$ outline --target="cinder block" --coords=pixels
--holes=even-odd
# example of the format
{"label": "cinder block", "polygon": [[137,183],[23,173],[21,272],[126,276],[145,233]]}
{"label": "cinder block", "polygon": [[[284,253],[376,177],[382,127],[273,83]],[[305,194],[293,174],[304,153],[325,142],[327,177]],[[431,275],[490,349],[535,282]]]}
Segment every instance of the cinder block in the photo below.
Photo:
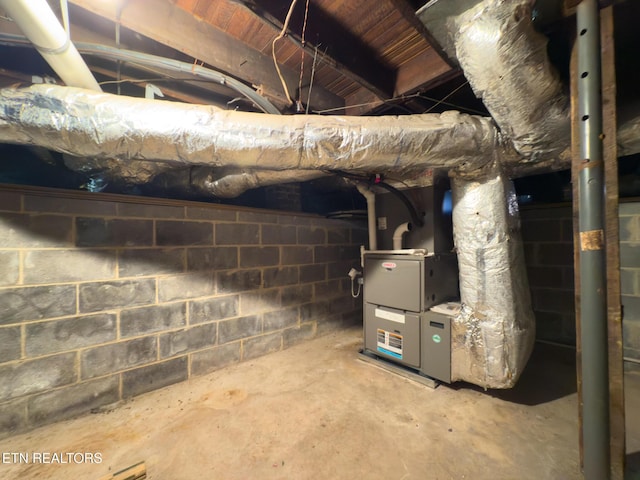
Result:
{"label": "cinder block", "polygon": [[281,214],[278,218],[278,223],[284,225],[311,225],[314,220],[314,217],[305,215]]}
{"label": "cinder block", "polygon": [[264,288],[269,288],[279,286],[283,286],[297,284],[299,281],[299,273],[297,267],[288,266],[290,267],[272,268],[268,268],[264,270],[264,277],[263,282]]}
{"label": "cinder block", "polygon": [[27,429],[27,403],[26,399],[18,399],[3,405],[0,409],[0,439],[6,438],[21,432]]}
{"label": "cinder block", "polygon": [[153,246],[153,221],[149,220],[111,219],[79,217],[76,220],[76,246],[85,247],[124,247]]}
{"label": "cinder block", "polygon": [[347,295],[343,294],[343,296],[332,299],[329,304],[329,314],[343,314],[350,311],[354,308],[354,300],[351,295]]}
{"label": "cinder block", "polygon": [[235,342],[197,352],[191,353],[191,375],[203,375],[209,373],[240,361],[240,348],[241,342]]}
{"label": "cinder block", "polygon": [[300,306],[300,323],[313,322],[325,317],[329,315],[331,302],[327,300],[322,301],[317,301]]}
{"label": "cinder block", "polygon": [[166,302],[179,299],[185,299],[215,295],[214,274],[202,272],[200,273],[185,274],[169,277],[162,277],[158,279],[158,298],[160,302]]}
{"label": "cinder block", "polygon": [[35,396],[29,399],[28,408],[28,418],[31,426],[39,426],[76,417],[89,412],[93,409],[114,403],[119,400],[119,376],[112,376],[106,378],[85,382],[61,389]]}
{"label": "cinder block", "polygon": [[640,296],[636,296],[622,295],[621,299],[623,311],[623,317],[624,321],[640,321]]}
{"label": "cinder block", "polygon": [[309,284],[305,285],[296,285],[282,288],[281,297],[281,303],[283,307],[294,305],[297,305],[310,302],[313,298],[313,290],[312,285]]}
{"label": "cinder block", "polygon": [[573,219],[562,219],[561,222],[561,228],[562,232],[561,239],[564,242],[569,242],[573,244]]}
{"label": "cinder block", "polygon": [[264,332],[283,329],[298,324],[299,318],[299,314],[298,307],[291,307],[277,311],[269,312],[263,314],[263,328]]}
{"label": "cinder block", "polygon": [[234,269],[238,267],[238,252],[236,247],[207,247],[203,248],[190,248],[187,253],[188,271],[213,270],[217,270]]}
{"label": "cinder block", "polygon": [[340,260],[340,252],[338,246],[316,246],[314,249],[314,263],[322,263],[335,262]]}
{"label": "cinder block", "polygon": [[17,192],[5,192],[0,192],[0,211],[12,211],[17,212],[21,210],[21,194]]}
{"label": "cinder block", "polygon": [[4,327],[0,328],[0,363],[7,362],[13,360],[19,359],[21,355],[21,328],[17,326],[15,327]]}
{"label": "cinder block", "polygon": [[0,251],[0,286],[16,285],[19,280],[19,253],[16,251]]}
{"label": "cinder block", "polygon": [[247,292],[240,295],[240,314],[245,315],[254,314],[279,309],[281,305],[281,290],[277,289],[263,290],[259,290]]}
{"label": "cinder block", "polygon": [[631,242],[640,243],[640,214],[637,216],[624,216],[620,217],[619,222],[619,233],[621,242]]}
{"label": "cinder block", "polygon": [[325,300],[337,297],[338,296],[343,295],[343,293],[340,280],[335,279],[327,281],[315,283],[313,286],[314,288],[314,298],[316,301],[321,300]]}
{"label": "cinder block", "polygon": [[623,345],[624,347],[640,351],[640,319],[633,319],[623,318]]}
{"label": "cinder block", "polygon": [[318,319],[316,329],[316,336],[321,336],[343,330],[351,325],[350,321],[342,314],[334,314],[329,316]]}
{"label": "cinder block", "polygon": [[368,246],[368,231],[363,228],[351,228],[351,244],[354,244],[358,246],[363,245]]}
{"label": "cinder block", "polygon": [[253,338],[242,340],[242,359],[244,361],[266,355],[267,354],[276,352],[282,349],[282,333],[272,333],[274,334],[263,335]]}
{"label": "cinder block", "polygon": [[76,352],[70,352],[62,354],[9,364],[0,365],[0,402],[14,398],[45,391],[76,382],[75,364]]}
{"label": "cinder block", "polygon": [[327,264],[327,279],[342,279],[347,278],[347,275],[351,268],[355,268],[359,270],[363,270],[356,261],[346,261],[342,261],[334,262]]}
{"label": "cinder block", "polygon": [[563,288],[563,267],[549,266],[537,267],[533,266],[527,268],[528,279],[531,287],[554,288],[554,287]]}
{"label": "cinder block", "polygon": [[207,324],[199,325],[175,332],[171,332],[160,335],[160,354],[162,359],[187,353],[196,350],[202,349],[215,344],[217,336],[217,323],[209,323]]}
{"label": "cinder block", "polygon": [[354,245],[343,245],[338,247],[339,260],[347,261],[351,261],[355,264],[359,262],[360,254],[359,247]]}
{"label": "cinder block", "polygon": [[34,250],[25,252],[23,274],[25,284],[57,283],[111,279],[116,277],[116,250],[97,250],[75,249],[73,250]]}
{"label": "cinder block", "polygon": [[157,342],[155,336],[149,336],[97,347],[86,350],[81,353],[81,376],[83,380],[100,376],[131,368],[137,366],[152,362],[157,359]]}
{"label": "cinder block", "polygon": [[26,356],[35,357],[53,353],[67,351],[108,342],[116,339],[116,314],[101,314],[30,324],[26,325]]}
{"label": "cinder block", "polygon": [[640,268],[640,243],[620,243],[620,264],[621,268]]}
{"label": "cinder block", "polygon": [[575,311],[574,302],[575,304],[574,292],[567,290],[561,290],[534,288],[532,291],[532,295],[533,307],[536,312],[552,312],[566,314],[570,314]]}
{"label": "cinder block", "polygon": [[3,308],[0,312],[0,324],[10,324],[28,320],[36,320],[76,314],[76,285],[58,285],[54,286],[28,287],[0,289],[0,304]]}
{"label": "cinder block", "polygon": [[327,243],[327,236],[326,229],[318,227],[310,226],[299,226],[297,230],[297,238],[298,244],[311,245],[323,245]]}
{"label": "cinder block", "polygon": [[538,246],[538,264],[543,265],[554,265],[569,266],[573,265],[573,245],[568,243],[540,243]]}
{"label": "cinder block", "polygon": [[43,248],[72,246],[72,218],[58,215],[46,215],[19,213],[10,213],[2,212],[0,216],[0,248]]}
{"label": "cinder block", "polygon": [[148,249],[130,249],[120,250],[118,254],[118,271],[120,277],[129,277],[180,273],[184,272],[186,252],[184,248],[150,248]]}
{"label": "cinder block", "polygon": [[274,224],[278,222],[278,215],[271,213],[264,213],[247,211],[240,210],[238,213],[238,222],[257,223],[269,223]]}
{"label": "cinder block", "polygon": [[315,331],[316,327],[315,323],[307,323],[301,325],[288,328],[283,332],[283,348],[288,348],[294,345],[313,338],[315,335]]}
{"label": "cinder block", "polygon": [[131,203],[117,203],[117,211],[119,216],[128,217],[162,218],[174,218],[176,219],[185,218],[185,208],[181,206],[159,205],[150,205]]}
{"label": "cinder block", "polygon": [[640,215],[640,202],[623,202],[625,203],[620,203],[619,208],[619,215],[621,216],[636,215]]}
{"label": "cinder block", "polygon": [[304,265],[299,267],[299,275],[300,283],[306,283],[311,282],[322,281],[326,280],[327,276],[327,266],[324,264],[316,264],[312,265]]}
{"label": "cinder block", "polygon": [[126,310],[122,310],[120,314],[120,333],[123,338],[148,334],[155,332],[169,330],[184,327],[186,324],[186,302],[164,305],[157,305]]}
{"label": "cinder block", "polygon": [[183,245],[213,245],[213,224],[208,222],[180,221],[156,221],[156,244],[160,246]]}
{"label": "cinder block", "polygon": [[254,224],[250,224],[218,223],[215,228],[215,241],[217,245],[255,245],[259,244],[260,225]]}
{"label": "cinder block", "polygon": [[128,371],[122,374],[122,398],[128,398],[184,381],[188,378],[188,363],[187,356],[183,356],[160,363]]}
{"label": "cinder block", "polygon": [[530,242],[560,242],[562,239],[562,221],[559,219],[531,219],[521,221],[521,232],[523,241]]}
{"label": "cinder block", "polygon": [[262,234],[261,239],[263,245],[289,245],[296,244],[297,240],[296,226],[276,225],[266,225],[262,224],[261,229]]}
{"label": "cinder block", "polygon": [[240,267],[242,268],[279,265],[280,260],[279,247],[240,247]]}
{"label": "cinder block", "polygon": [[262,282],[262,274],[260,270],[240,270],[232,272],[221,272],[217,274],[217,283],[218,293],[222,294],[227,293],[233,293],[256,289],[259,288]]}
{"label": "cinder block", "polygon": [[115,203],[103,201],[94,200],[87,198],[62,198],[49,195],[38,195],[24,194],[24,210],[28,212],[46,212],[72,214],[101,215],[108,216],[116,215],[116,208]]}
{"label": "cinder block", "polygon": [[79,290],[80,311],[84,313],[111,309],[116,308],[122,308],[155,303],[155,279],[150,278],[148,279],[126,280],[81,284]]}
{"label": "cinder block", "polygon": [[256,335],[262,333],[262,324],[260,316],[256,315],[251,315],[233,319],[220,321],[218,324],[218,344],[224,344],[240,339]]}
{"label": "cinder block", "polygon": [[640,269],[627,269],[623,268],[620,270],[621,282],[621,294],[624,295],[636,296],[640,296]]}
{"label": "cinder block", "polygon": [[350,243],[350,229],[346,228],[327,228],[328,240],[328,244],[346,244]]}
{"label": "cinder block", "polygon": [[202,207],[186,206],[186,216],[190,219],[196,219],[216,221],[236,221],[237,215],[236,209],[224,208],[224,206],[212,206],[210,207]]}
{"label": "cinder block", "polygon": [[282,253],[282,265],[290,265],[309,264],[313,263],[313,247],[299,246],[289,246],[285,247],[281,247]]}
{"label": "cinder block", "polygon": [[527,207],[521,208],[520,213],[521,218],[525,221],[532,219],[553,219],[572,218],[572,210],[571,206],[535,206],[533,207]]}
{"label": "cinder block", "polygon": [[207,322],[220,320],[222,319],[236,317],[239,312],[239,295],[230,295],[228,296],[218,297],[201,300],[189,301],[189,323],[192,325]]}
{"label": "cinder block", "polygon": [[536,337],[540,339],[554,341],[559,341],[563,334],[563,315],[558,313],[537,311],[535,312],[536,324]]}

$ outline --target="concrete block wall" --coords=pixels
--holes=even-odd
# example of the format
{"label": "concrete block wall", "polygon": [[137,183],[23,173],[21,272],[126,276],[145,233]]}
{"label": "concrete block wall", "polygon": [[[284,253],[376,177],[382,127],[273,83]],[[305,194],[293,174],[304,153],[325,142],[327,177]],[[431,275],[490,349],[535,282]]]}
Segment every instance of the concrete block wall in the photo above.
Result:
{"label": "concrete block wall", "polygon": [[69,193],[53,190],[0,188],[0,437],[71,417],[238,362],[270,353],[361,320],[361,300],[351,298],[348,270],[359,263],[359,245],[366,241],[366,230],[346,223],[308,215],[192,203],[165,202],[112,195]]}
{"label": "concrete block wall", "polygon": [[[527,207],[521,210],[522,230],[528,272],[534,310],[537,322],[537,338],[575,345],[575,328],[572,220],[571,205]],[[625,357],[640,360],[640,201],[623,201],[619,206],[620,238],[621,288],[623,311],[623,337]],[[626,369],[639,369],[631,362],[627,362]]]}

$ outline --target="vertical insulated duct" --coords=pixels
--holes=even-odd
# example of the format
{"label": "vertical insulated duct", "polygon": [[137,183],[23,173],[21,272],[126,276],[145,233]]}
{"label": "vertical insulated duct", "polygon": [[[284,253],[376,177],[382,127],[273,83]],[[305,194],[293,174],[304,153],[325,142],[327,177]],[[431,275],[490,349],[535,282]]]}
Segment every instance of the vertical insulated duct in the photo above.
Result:
{"label": "vertical insulated duct", "polygon": [[462,380],[488,388],[510,388],[515,385],[530,356],[535,338],[535,321],[531,305],[528,281],[521,238],[518,206],[512,183],[502,172],[498,163],[494,163],[486,172],[470,179],[459,176],[452,176],[454,242],[458,259],[462,308],[460,314],[452,321],[452,381]]}

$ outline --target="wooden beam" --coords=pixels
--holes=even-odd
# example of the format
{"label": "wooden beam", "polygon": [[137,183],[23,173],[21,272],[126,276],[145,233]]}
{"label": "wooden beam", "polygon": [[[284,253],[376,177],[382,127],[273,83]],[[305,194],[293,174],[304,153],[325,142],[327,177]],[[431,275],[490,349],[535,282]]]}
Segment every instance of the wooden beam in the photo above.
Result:
{"label": "wooden beam", "polygon": [[439,58],[447,65],[451,68],[455,68],[455,64],[451,61],[439,44],[431,34],[421,20],[415,15],[415,11],[412,5],[406,0],[389,0],[391,3],[411,25],[426,41],[431,47]]}
{"label": "wooden beam", "polygon": [[605,223],[607,298],[608,336],[610,428],[611,480],[623,480],[625,463],[625,423],[623,350],[621,295],[619,233],[618,193],[618,175],[616,109],[616,84],[613,9],[611,5],[600,11],[602,75],[603,126],[603,154],[605,182]]}
{"label": "wooden beam", "polygon": [[[309,6],[305,37],[310,40],[310,46],[315,44],[317,40],[321,45],[321,51],[326,52],[325,56],[335,63],[329,65],[346,77],[369,90],[381,99],[386,99],[392,97],[395,77],[394,71],[383,64],[378,60],[376,53],[363,43],[361,39],[349,32],[329,14],[312,2]],[[291,2],[275,2],[271,0],[243,0],[242,3],[249,8],[257,15],[269,19],[281,27]],[[304,19],[304,4],[300,1],[300,6],[293,11],[289,25],[289,32],[301,32]],[[299,36],[295,33],[290,33],[293,37],[299,40]],[[313,48],[308,51],[313,55]]]}
{"label": "wooden beam", "polygon": [[[351,65],[342,63],[343,60],[324,52],[324,46],[317,49],[317,59],[318,65],[324,64],[349,79],[365,88],[381,99],[384,98],[389,98],[390,92],[384,90],[385,86],[380,83],[378,77],[370,72],[363,76],[362,72],[355,71]],[[263,23],[269,26],[279,33],[283,26],[283,22],[252,0],[237,0],[237,2],[246,8],[253,15]],[[285,38],[307,53],[312,59],[316,53],[316,46],[314,41],[306,41],[302,43],[300,35],[291,31],[289,31]],[[368,68],[375,67],[373,65]]]}
{"label": "wooden beam", "polygon": [[[204,62],[228,74],[257,86],[261,85],[270,91],[281,92],[282,88],[271,58],[243,44],[234,38],[209,24],[196,18],[167,0],[128,0],[119,12],[121,2],[106,2],[102,0],[70,0],[76,5],[112,22],[119,24],[149,38]],[[313,109],[335,108],[344,106],[344,100],[318,85],[313,85],[311,102]],[[282,74],[289,85],[297,85],[298,73],[281,66]]]}
{"label": "wooden beam", "polygon": [[414,92],[422,88],[431,88],[436,84],[438,80],[444,77],[448,80],[462,73],[457,69],[452,69],[431,47],[419,55],[401,66],[397,72],[394,96],[403,95]]}

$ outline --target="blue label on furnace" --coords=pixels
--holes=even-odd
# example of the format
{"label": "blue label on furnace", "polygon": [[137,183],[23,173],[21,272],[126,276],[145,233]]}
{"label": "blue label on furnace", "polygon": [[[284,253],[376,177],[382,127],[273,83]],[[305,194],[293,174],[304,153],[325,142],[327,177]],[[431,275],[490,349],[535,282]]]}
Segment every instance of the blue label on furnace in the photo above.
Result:
{"label": "blue label on furnace", "polygon": [[377,350],[387,355],[400,359],[402,359],[402,355],[388,350],[380,347],[378,345]]}

